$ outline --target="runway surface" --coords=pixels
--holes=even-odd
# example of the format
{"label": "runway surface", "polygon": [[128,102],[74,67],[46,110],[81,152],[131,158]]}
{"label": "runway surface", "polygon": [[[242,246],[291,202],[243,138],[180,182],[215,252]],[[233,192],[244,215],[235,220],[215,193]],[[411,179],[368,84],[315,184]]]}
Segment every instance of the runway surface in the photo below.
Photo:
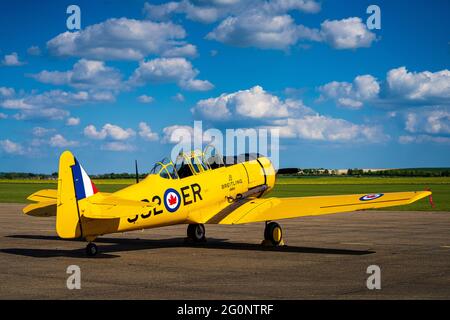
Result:
{"label": "runway surface", "polygon": [[[408,212],[366,211],[282,221],[286,246],[281,248],[266,248],[261,246],[264,223],[235,226],[206,225],[208,243],[201,245],[193,245],[184,242],[186,226],[176,226],[101,237],[96,242],[102,254],[94,258],[86,258],[84,254],[85,243],[80,241],[62,241],[56,235],[54,218],[33,218],[21,213],[22,204],[0,204],[0,299],[251,299],[450,299],[450,212]],[[370,290],[366,288],[367,268],[370,264],[381,267],[381,290]],[[66,286],[68,265],[78,265],[81,270],[81,290],[69,290]]]}

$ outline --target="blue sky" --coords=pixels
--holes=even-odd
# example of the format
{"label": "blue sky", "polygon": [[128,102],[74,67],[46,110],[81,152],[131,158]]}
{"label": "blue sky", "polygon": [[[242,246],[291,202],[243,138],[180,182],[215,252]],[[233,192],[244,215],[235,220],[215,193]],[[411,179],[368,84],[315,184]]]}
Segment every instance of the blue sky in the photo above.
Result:
{"label": "blue sky", "polygon": [[[132,171],[134,159],[138,159],[143,170],[149,170],[154,162],[169,154],[173,147],[169,135],[176,127],[193,126],[194,120],[203,120],[203,128],[280,128],[280,166],[344,168],[421,167],[450,167],[450,18],[450,2],[444,0],[428,1],[373,1],[255,0],[175,1],[133,1],[2,1],[0,25],[0,171],[52,172],[57,170],[58,155],[65,149],[71,149],[88,171],[94,173]],[[81,8],[81,30],[68,31],[66,9],[73,3]],[[381,8],[381,29],[368,30],[366,9],[373,3]]]}

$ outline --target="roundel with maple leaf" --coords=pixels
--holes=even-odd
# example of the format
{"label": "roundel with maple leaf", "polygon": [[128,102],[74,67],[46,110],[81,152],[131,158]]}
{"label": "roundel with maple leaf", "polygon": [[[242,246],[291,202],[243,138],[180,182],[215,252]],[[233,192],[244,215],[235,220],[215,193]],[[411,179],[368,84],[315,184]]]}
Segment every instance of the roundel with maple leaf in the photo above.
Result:
{"label": "roundel with maple leaf", "polygon": [[359,198],[360,201],[368,201],[377,199],[383,196],[385,194],[379,193],[381,194],[369,194]]}
{"label": "roundel with maple leaf", "polygon": [[170,188],[165,191],[164,196],[164,204],[166,209],[170,212],[175,212],[180,207],[181,201],[180,194],[174,189]]}

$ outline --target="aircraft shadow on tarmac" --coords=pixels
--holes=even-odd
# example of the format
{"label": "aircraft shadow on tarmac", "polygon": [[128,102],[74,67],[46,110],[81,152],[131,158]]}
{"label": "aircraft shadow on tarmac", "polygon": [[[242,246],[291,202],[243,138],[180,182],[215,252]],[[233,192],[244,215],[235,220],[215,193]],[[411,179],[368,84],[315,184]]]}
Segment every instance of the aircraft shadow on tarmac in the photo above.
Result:
{"label": "aircraft shadow on tarmac", "polygon": [[[116,258],[121,256],[113,254],[118,252],[170,248],[192,248],[228,250],[270,251],[285,253],[324,254],[341,255],[365,255],[375,253],[375,251],[308,247],[289,246],[275,247],[270,247],[254,244],[230,242],[225,241],[229,239],[208,238],[207,242],[201,243],[193,243],[188,241],[184,238],[173,238],[158,240],[141,239],[119,238],[99,238],[94,242],[99,245],[99,254],[94,258]],[[41,258],[64,257],[82,258],[86,257],[83,244],[79,249],[38,249],[12,248],[0,249],[0,252],[11,254]],[[30,235],[10,235],[5,237],[14,238],[36,240],[51,240],[77,242],[85,242],[81,240],[63,240],[56,236]]]}

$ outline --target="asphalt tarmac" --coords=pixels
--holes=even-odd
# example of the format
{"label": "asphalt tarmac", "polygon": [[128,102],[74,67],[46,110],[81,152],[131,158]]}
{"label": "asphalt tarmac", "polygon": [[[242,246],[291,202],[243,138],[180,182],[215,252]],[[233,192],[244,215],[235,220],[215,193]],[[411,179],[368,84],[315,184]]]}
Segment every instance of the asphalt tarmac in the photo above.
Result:
{"label": "asphalt tarmac", "polygon": [[[414,212],[366,211],[279,221],[283,228],[286,246],[279,248],[268,248],[260,245],[264,228],[262,223],[234,226],[206,225],[208,241],[204,244],[196,245],[185,242],[186,225],[104,236],[96,240],[100,253],[96,258],[87,258],[84,253],[85,242],[60,240],[56,235],[54,218],[33,218],[21,213],[22,204],[0,204],[0,299],[450,299],[450,212]],[[69,265],[78,265],[81,271],[81,289],[69,290],[66,285]],[[380,266],[380,289],[369,290],[366,284],[368,276],[367,268],[372,265]]]}

